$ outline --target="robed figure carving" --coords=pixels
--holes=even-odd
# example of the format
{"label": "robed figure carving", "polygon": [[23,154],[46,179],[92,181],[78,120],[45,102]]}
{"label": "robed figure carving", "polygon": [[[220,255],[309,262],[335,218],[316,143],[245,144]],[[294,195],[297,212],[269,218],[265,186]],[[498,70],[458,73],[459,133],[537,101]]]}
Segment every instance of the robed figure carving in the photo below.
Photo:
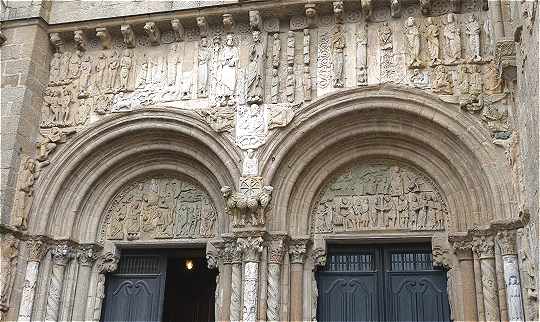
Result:
{"label": "robed figure carving", "polygon": [[220,87],[220,105],[223,106],[227,105],[231,106],[235,104],[234,96],[237,78],[237,70],[239,58],[239,51],[237,46],[235,46],[233,36],[232,34],[227,34],[225,45],[222,50],[220,57],[221,70]]}
{"label": "robed figure carving", "polygon": [[247,66],[246,74],[247,96],[247,103],[262,103],[263,91],[262,77],[263,57],[264,53],[263,46],[261,40],[259,31],[253,31],[253,43],[251,46],[249,54],[249,62]]}

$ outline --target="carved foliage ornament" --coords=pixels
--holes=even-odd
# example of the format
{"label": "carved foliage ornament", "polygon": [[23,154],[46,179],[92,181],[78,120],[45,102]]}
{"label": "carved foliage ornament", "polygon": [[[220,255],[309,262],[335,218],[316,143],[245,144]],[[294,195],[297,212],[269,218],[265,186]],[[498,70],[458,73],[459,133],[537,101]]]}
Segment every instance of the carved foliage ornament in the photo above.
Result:
{"label": "carved foliage ornament", "polygon": [[380,162],[368,164],[356,165],[343,170],[323,188],[312,212],[312,231],[317,234],[372,230],[444,230],[448,212],[446,204],[432,181],[426,176],[413,169],[397,163],[389,162]]}
{"label": "carved foliage ornament", "polygon": [[218,214],[208,195],[198,186],[192,183],[169,177],[152,177],[136,181],[123,188],[111,201],[106,211],[106,224],[102,234],[111,240],[166,239],[177,238],[203,238],[215,236],[215,224]]}

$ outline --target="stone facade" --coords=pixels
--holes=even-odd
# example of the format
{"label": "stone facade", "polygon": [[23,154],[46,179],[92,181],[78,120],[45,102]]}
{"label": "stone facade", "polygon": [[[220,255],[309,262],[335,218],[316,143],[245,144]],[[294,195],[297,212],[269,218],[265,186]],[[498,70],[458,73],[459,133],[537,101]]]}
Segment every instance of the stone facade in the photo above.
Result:
{"label": "stone facade", "polygon": [[220,271],[215,310],[219,321],[316,321],[317,289],[313,271],[325,264],[327,244],[342,240],[361,242],[385,239],[432,242],[434,265],[447,268],[449,300],[454,321],[529,321],[538,320],[538,34],[539,10],[536,1],[469,0],[437,1],[289,1],[278,5],[271,1],[156,2],[126,1],[55,2],[44,1],[3,1],[0,32],[2,67],[2,143],[1,220],[2,246],[0,296],[0,320],[97,321],[100,317],[106,274],[116,270],[122,249],[128,245],[151,248],[173,243],[205,247],[211,268]]}

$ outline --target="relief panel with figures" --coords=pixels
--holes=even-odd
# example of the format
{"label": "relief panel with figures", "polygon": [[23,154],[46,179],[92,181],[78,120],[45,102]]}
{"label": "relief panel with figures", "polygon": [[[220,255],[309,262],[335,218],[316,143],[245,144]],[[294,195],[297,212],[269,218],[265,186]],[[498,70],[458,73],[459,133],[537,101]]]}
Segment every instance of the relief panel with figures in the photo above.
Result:
{"label": "relief panel with figures", "polygon": [[411,230],[415,231],[438,230],[444,230],[447,214],[447,205],[429,178],[408,167],[395,163],[381,163],[354,166],[347,169],[334,178],[324,187],[312,212],[312,231],[316,234],[327,233],[350,232],[372,230]]}
{"label": "relief panel with figures", "polygon": [[110,202],[106,211],[106,227],[102,233],[108,240],[138,240],[184,238],[200,238],[213,237],[215,233],[215,224],[218,214],[208,195],[199,187],[192,183],[169,177],[153,177],[136,181],[123,188]]}

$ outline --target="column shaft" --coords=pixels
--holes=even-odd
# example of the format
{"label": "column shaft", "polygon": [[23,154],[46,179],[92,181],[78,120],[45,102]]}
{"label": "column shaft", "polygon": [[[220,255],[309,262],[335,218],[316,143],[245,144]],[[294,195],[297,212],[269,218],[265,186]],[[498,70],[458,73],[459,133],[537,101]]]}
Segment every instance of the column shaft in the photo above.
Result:
{"label": "column shaft", "polygon": [[221,283],[223,289],[222,304],[221,313],[222,311],[221,321],[230,321],[230,315],[231,293],[231,281],[232,265],[229,263],[224,263],[223,267],[223,271],[220,275]]}
{"label": "column shaft", "polygon": [[276,263],[271,263],[268,265],[267,286],[267,293],[268,291],[267,300],[267,321],[279,321],[280,309],[280,283],[281,269],[281,265]]}
{"label": "column shaft", "polygon": [[241,315],[241,307],[240,309],[241,303],[241,291],[242,287],[241,282],[242,279],[241,274],[241,267],[242,267],[241,263],[235,263],[232,265],[231,284],[230,311],[230,321],[240,321]]}
{"label": "column shaft", "polygon": [[54,264],[52,268],[52,272],[50,277],[48,289],[47,294],[47,299],[45,319],[47,321],[57,321],[62,291],[64,274],[65,270],[65,265]]}
{"label": "column shaft", "polygon": [[244,266],[243,289],[243,312],[242,317],[244,322],[255,322],[257,319],[258,278],[258,268],[259,264],[256,262],[247,262]]}
{"label": "column shaft", "polygon": [[520,282],[519,270],[517,262],[517,256],[512,254],[508,255],[503,255],[504,275],[505,282],[506,286],[507,304],[508,314],[510,322],[524,321],[524,314],[522,296],[522,292]]}
{"label": "column shaft", "polygon": [[291,287],[290,302],[291,322],[303,321],[303,287],[302,289],[303,281],[303,263],[291,263],[290,285]]}
{"label": "column shaft", "polygon": [[[482,289],[482,279],[480,263],[478,256],[475,253],[474,257],[474,261],[475,283],[475,288],[476,290],[480,290]],[[476,294],[476,301],[478,313],[478,320],[481,321],[486,321],[485,316],[484,304],[483,293],[479,291],[477,291]]]}
{"label": "column shaft", "polygon": [[496,281],[495,262],[494,258],[482,258],[480,261],[481,266],[482,278],[482,290],[484,299],[485,315],[487,321],[500,321],[500,315],[498,301],[497,285]]}
{"label": "column shaft", "polygon": [[489,10],[491,14],[491,18],[494,24],[494,28],[495,34],[497,39],[501,39],[505,37],[504,26],[502,17],[502,13],[501,0],[494,0],[489,3]]}
{"label": "column shaft", "polygon": [[39,268],[39,262],[35,261],[28,261],[25,274],[25,280],[23,289],[21,299],[19,310],[18,321],[30,321],[31,319],[35,290]]}
{"label": "column shaft", "polygon": [[92,269],[89,265],[80,265],[75,294],[73,315],[72,316],[72,320],[77,321],[83,321],[85,316],[85,310],[88,299],[88,292],[89,288]]}

